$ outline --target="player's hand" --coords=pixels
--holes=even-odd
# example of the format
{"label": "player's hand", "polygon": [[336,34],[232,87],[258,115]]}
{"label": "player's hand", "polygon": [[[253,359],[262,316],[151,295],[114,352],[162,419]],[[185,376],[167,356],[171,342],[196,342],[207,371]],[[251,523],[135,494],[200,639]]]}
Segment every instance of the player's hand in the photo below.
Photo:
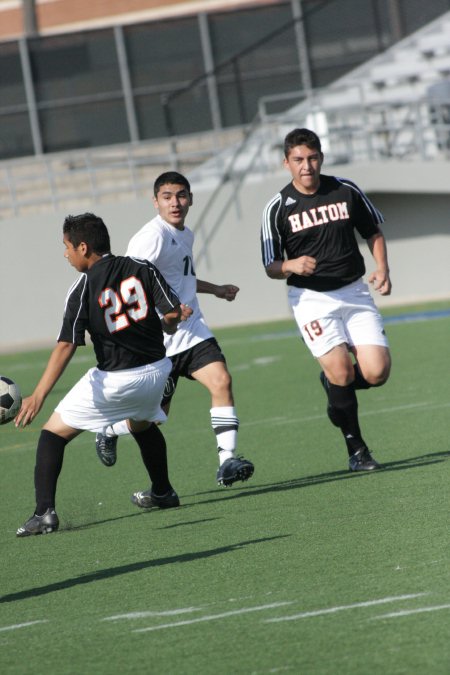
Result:
{"label": "player's hand", "polygon": [[20,426],[24,427],[30,424],[39,412],[41,409],[44,401],[34,395],[32,395],[23,399],[21,407],[14,421],[16,428],[19,428]]}
{"label": "player's hand", "polygon": [[179,321],[185,321],[192,315],[193,311],[193,310],[189,305],[181,304],[180,305],[180,316]]}
{"label": "player's hand", "polygon": [[172,336],[176,331],[179,323],[187,320],[193,313],[193,309],[187,305],[181,304],[174,309],[174,310],[165,314],[161,320],[162,327],[164,332]]}
{"label": "player's hand", "polygon": [[308,256],[301,256],[301,257],[294,259],[288,261],[288,272],[296,274],[302,276],[310,276],[314,273],[316,266],[316,259],[312,257]]}
{"label": "player's hand", "polygon": [[392,286],[389,275],[388,273],[381,270],[376,271],[371,273],[368,278],[369,283],[373,285],[374,290],[378,291],[383,296],[391,294]]}
{"label": "player's hand", "polygon": [[224,299],[228,301],[233,301],[236,297],[236,296],[240,289],[237,286],[230,284],[219,285],[215,295],[219,298]]}

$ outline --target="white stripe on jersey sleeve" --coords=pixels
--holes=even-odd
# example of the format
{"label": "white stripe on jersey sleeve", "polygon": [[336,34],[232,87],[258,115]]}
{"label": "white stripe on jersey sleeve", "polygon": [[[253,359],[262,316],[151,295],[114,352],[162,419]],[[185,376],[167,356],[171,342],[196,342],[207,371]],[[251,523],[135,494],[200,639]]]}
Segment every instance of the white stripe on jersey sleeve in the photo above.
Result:
{"label": "white stripe on jersey sleeve", "polygon": [[[161,290],[167,301],[172,307],[176,306],[171,300],[168,296],[164,288],[161,283],[159,276],[161,274],[157,269],[155,265],[149,261],[144,259],[135,258],[132,256],[128,256],[137,263],[147,267],[153,273],[156,280]],[[179,301],[178,305],[181,302],[176,292],[169,286],[172,293]]]}
{"label": "white stripe on jersey sleeve", "polygon": [[[262,226],[261,231],[263,246],[263,265],[266,267],[273,262],[275,258],[273,242],[273,234],[271,226],[271,217],[272,209],[277,205],[275,217],[275,221],[281,207],[282,198],[279,192],[275,197],[270,200],[264,209],[262,219]],[[280,250],[281,248],[281,237],[277,226],[276,226],[279,242]]]}
{"label": "white stripe on jersey sleeve", "polygon": [[355,191],[359,194],[365,204],[366,207],[373,219],[376,224],[380,224],[384,222],[384,218],[382,214],[372,203],[368,198],[366,194],[354,183],[348,179],[337,177],[335,177],[337,181]]}
{"label": "white stripe on jersey sleeve", "polygon": [[[72,285],[69,289],[65,299],[64,310],[64,315],[65,315],[67,307],[70,297],[75,290],[81,285],[83,286],[82,290],[80,294],[80,300],[79,305],[73,325],[73,332],[72,334],[73,344],[75,344],[75,330],[77,322],[83,303],[83,299],[86,291],[87,285],[87,276],[84,272]],[[61,332],[58,335],[57,340],[58,342]]]}

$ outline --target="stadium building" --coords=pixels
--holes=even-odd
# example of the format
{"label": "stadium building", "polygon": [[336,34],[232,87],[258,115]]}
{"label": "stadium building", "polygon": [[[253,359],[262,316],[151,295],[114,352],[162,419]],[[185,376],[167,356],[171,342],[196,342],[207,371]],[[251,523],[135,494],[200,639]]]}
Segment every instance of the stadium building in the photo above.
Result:
{"label": "stadium building", "polygon": [[[51,341],[58,328],[61,286],[72,277],[60,256],[57,230],[67,212],[98,211],[110,226],[115,252],[122,252],[132,232],[148,219],[150,186],[158,173],[171,167],[187,174],[194,188],[195,200],[190,224],[197,233],[197,273],[219,280],[229,278],[227,250],[230,241],[240,240],[239,251],[233,250],[233,280],[245,290],[224,318],[206,297],[204,307],[212,325],[289,316],[282,286],[265,279],[256,242],[261,209],[268,198],[288,180],[281,168],[282,138],[292,126],[311,126],[322,136],[326,157],[324,172],[351,177],[372,196],[385,214],[395,292],[387,302],[406,303],[450,296],[450,274],[447,263],[450,247],[448,167],[450,155],[450,0],[280,0],[186,1],[71,2],[67,0],[0,0],[0,238],[23,251],[23,240],[39,233],[39,243],[56,261],[52,271],[38,271],[34,243],[24,255],[31,275],[39,276],[54,312],[46,323],[36,321],[35,341]],[[433,271],[418,288],[413,282],[418,257],[439,256]],[[1,328],[0,346],[29,340],[19,321]],[[13,274],[14,261],[2,245],[0,267],[3,275]],[[258,300],[244,289],[257,286],[262,291]]]}

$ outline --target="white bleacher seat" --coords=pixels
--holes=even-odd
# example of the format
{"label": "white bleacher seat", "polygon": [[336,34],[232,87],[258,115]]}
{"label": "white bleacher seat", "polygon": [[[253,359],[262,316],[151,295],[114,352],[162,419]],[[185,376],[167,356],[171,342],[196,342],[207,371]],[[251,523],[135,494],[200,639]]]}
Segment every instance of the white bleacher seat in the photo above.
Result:
{"label": "white bleacher seat", "polygon": [[423,56],[450,54],[450,28],[449,31],[425,35],[419,38],[417,42],[418,49]]}

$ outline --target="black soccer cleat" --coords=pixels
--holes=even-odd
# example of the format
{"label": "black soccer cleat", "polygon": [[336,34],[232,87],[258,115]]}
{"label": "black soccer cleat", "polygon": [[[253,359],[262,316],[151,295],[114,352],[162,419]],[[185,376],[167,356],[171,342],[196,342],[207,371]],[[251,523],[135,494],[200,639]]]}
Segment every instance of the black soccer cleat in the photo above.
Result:
{"label": "black soccer cleat", "polygon": [[233,457],[226,460],[219,468],[216,475],[216,478],[218,485],[222,485],[226,487],[230,486],[237,481],[246,481],[254,474],[254,467],[253,463],[241,457]]}
{"label": "black soccer cleat", "polygon": [[371,455],[367,447],[362,447],[357,451],[349,457],[349,470],[353,472],[360,471],[372,471],[377,469],[381,469],[382,467]]}
{"label": "black soccer cleat", "polygon": [[339,411],[329,403],[329,382],[325,375],[325,374],[322,370],[319,376],[321,384],[324,389],[327,396],[328,401],[327,406],[327,414],[329,418],[333,425],[339,428],[341,427]]}
{"label": "black soccer cleat", "polygon": [[34,535],[45,534],[58,531],[59,525],[59,519],[54,509],[50,508],[41,516],[35,514],[28,520],[26,521],[24,525],[19,528],[16,533],[17,537],[25,537]]}
{"label": "black soccer cleat", "polygon": [[97,455],[102,463],[104,465],[108,467],[113,466],[117,460],[117,446],[118,436],[108,436],[101,433],[96,433],[96,449]]}
{"label": "black soccer cleat", "polygon": [[141,508],[146,509],[159,508],[164,509],[178,507],[180,504],[179,498],[177,494],[174,490],[171,490],[164,495],[160,496],[153,493],[151,489],[150,490],[137,492],[132,495],[131,498],[132,503]]}

